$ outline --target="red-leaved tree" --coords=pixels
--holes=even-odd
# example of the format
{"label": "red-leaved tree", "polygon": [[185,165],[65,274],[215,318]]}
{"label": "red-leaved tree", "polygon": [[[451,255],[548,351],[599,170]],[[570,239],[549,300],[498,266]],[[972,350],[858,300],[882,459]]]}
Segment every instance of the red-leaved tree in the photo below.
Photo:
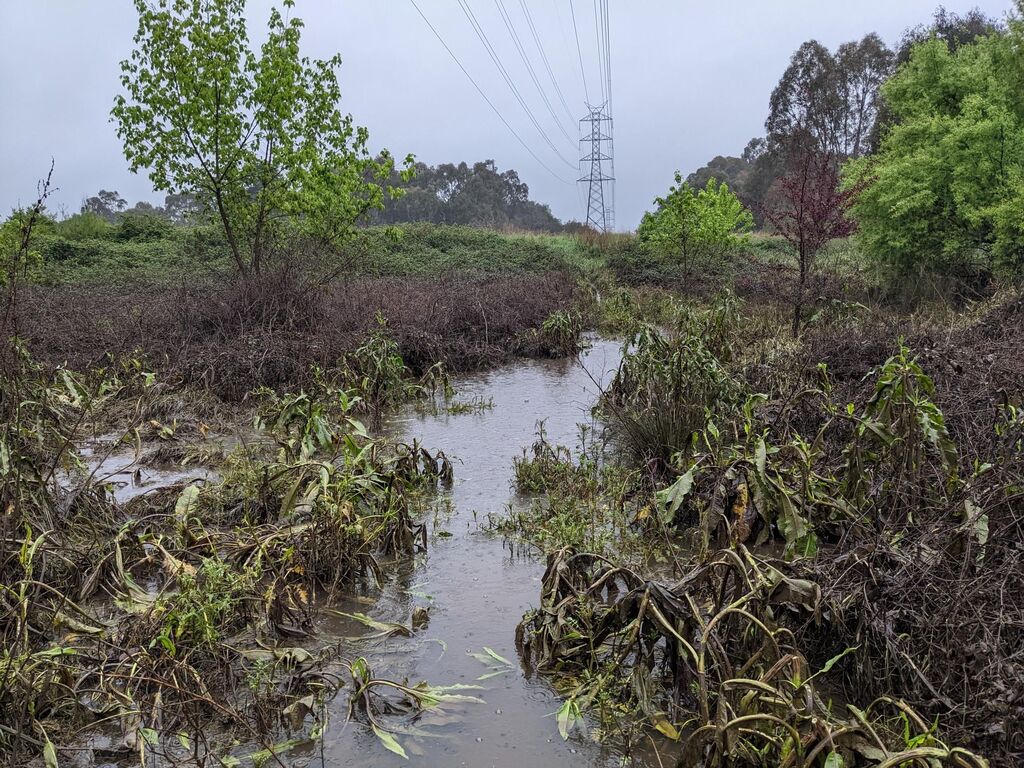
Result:
{"label": "red-leaved tree", "polygon": [[813,147],[809,144],[791,150],[785,175],[776,182],[764,210],[765,218],[781,236],[787,240],[796,252],[798,276],[792,302],[794,307],[792,330],[794,337],[799,334],[804,307],[808,300],[808,285],[814,273],[818,253],[831,240],[851,235],[856,229],[856,223],[848,217],[848,210],[857,190],[850,188],[842,189],[839,169],[840,159],[836,154]]}

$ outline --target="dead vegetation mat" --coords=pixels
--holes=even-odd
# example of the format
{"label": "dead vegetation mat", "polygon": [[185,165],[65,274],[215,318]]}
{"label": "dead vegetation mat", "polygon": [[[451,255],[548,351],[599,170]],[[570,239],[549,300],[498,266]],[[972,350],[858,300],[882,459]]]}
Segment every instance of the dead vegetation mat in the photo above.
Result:
{"label": "dead vegetation mat", "polygon": [[452,373],[493,366],[518,356],[543,356],[546,350],[535,332],[551,314],[571,307],[576,281],[562,272],[538,275],[353,278],[322,285],[307,285],[300,276],[286,271],[241,283],[237,281],[186,283],[176,287],[142,284],[111,289],[100,286],[68,285],[25,289],[19,307],[18,328],[37,361],[84,371],[109,355],[143,353],[166,379],[175,379],[185,386],[206,389],[225,400],[238,401],[260,386],[279,388],[303,384],[313,363],[329,369],[355,350],[375,327],[378,315],[385,318],[407,366],[418,375],[440,362]]}

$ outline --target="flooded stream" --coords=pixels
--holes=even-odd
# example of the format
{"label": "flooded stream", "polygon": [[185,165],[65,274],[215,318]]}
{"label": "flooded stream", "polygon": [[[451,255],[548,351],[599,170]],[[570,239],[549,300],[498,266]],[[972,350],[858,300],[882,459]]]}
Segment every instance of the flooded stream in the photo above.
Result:
{"label": "flooded stream", "polygon": [[[555,715],[562,702],[548,680],[526,671],[515,650],[515,630],[524,613],[539,603],[545,556],[530,546],[514,543],[488,530],[488,517],[506,514],[509,508],[533,503],[513,490],[513,460],[536,441],[541,422],[548,442],[573,447],[579,443],[579,424],[592,424],[591,410],[622,357],[619,343],[594,338],[579,360],[520,361],[493,371],[456,378],[454,403],[488,404],[456,413],[425,414],[412,405],[389,420],[384,431],[403,443],[417,441],[431,452],[444,451],[454,466],[454,484],[434,498],[426,515],[430,539],[426,553],[382,563],[383,583],[359,590],[359,595],[337,600],[330,607],[345,614],[364,614],[376,621],[410,625],[414,612],[428,611],[429,620],[409,637],[362,639],[375,632],[357,620],[324,612],[316,636],[321,643],[340,643],[343,659],[365,658],[374,676],[415,685],[424,681],[433,686],[480,686],[460,693],[481,698],[486,703],[466,702],[440,712],[427,710],[414,723],[415,729],[431,735],[396,734],[409,760],[387,750],[364,722],[347,722],[349,691],[343,690],[327,704],[329,720],[322,744],[298,746],[285,761],[292,766],[323,765],[396,766],[546,767],[567,765],[600,768],[623,765],[615,744],[598,744],[579,727],[565,740],[560,736]],[[88,472],[109,486],[119,503],[178,481],[209,481],[213,475],[200,467],[155,469],[107,438],[80,451]],[[90,742],[91,749],[118,742],[117,734],[100,732]],[[658,766],[657,761],[633,753],[633,766]]]}
{"label": "flooded stream", "polygon": [[[348,612],[363,612],[378,620],[408,623],[415,607],[429,607],[430,624],[412,637],[392,639],[378,646],[353,643],[347,653],[365,656],[376,674],[394,679],[425,680],[435,685],[479,684],[484,690],[473,692],[487,704],[466,704],[458,710],[459,718],[437,730],[441,738],[400,738],[413,763],[432,766],[619,766],[621,756],[578,733],[565,742],[560,738],[554,714],[562,703],[545,679],[527,676],[519,663],[514,644],[515,629],[524,612],[538,603],[544,560],[538,553],[522,550],[481,529],[486,516],[527,500],[517,499],[511,488],[513,459],[534,442],[541,419],[550,442],[576,446],[578,423],[588,422],[599,390],[594,381],[606,384],[619,359],[619,344],[597,340],[581,358],[586,370],[569,361],[526,362],[456,381],[459,400],[491,399],[494,408],[459,415],[421,416],[409,410],[390,425],[404,440],[418,439],[431,450],[442,449],[455,463],[455,483],[450,492],[450,512],[437,518],[427,555],[391,570],[378,598],[370,605],[362,601],[340,606]],[[410,764],[384,749],[372,732],[356,722],[345,725],[346,698],[343,692],[334,702],[332,723],[325,735],[325,756],[327,765],[393,766]],[[513,664],[505,671],[478,683],[478,678],[493,671],[472,655],[487,647]],[[354,622],[349,626],[324,627],[324,631],[350,635],[365,634],[367,629]]]}

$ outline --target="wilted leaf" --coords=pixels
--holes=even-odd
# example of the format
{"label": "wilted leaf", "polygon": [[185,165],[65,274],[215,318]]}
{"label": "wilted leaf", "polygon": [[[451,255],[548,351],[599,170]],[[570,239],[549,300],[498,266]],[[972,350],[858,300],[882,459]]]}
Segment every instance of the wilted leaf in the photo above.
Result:
{"label": "wilted leaf", "polygon": [[407,753],[393,735],[375,725],[371,725],[372,729],[385,748],[403,758],[408,759]]}
{"label": "wilted leaf", "polygon": [[679,739],[679,733],[675,726],[669,722],[666,718],[658,716],[655,720],[653,724],[656,730],[657,730],[668,738],[675,741]]}
{"label": "wilted leaf", "polygon": [[508,666],[512,666],[512,662],[498,654],[489,647],[484,646],[483,649],[487,654],[495,660],[499,662]]}
{"label": "wilted leaf", "polygon": [[275,649],[257,648],[239,650],[239,654],[250,661],[278,661],[298,665],[310,661],[313,657],[309,651],[300,647],[288,647]]}
{"label": "wilted leaf", "polygon": [[188,485],[181,493],[176,501],[174,513],[176,518],[181,521],[185,521],[196,513],[199,494],[199,487],[195,485]]}
{"label": "wilted leaf", "polygon": [[410,628],[398,623],[382,622],[374,619],[363,613],[349,613],[327,608],[325,612],[337,616],[355,620],[372,629],[376,630],[379,636],[396,636],[411,637],[413,632]]}
{"label": "wilted leaf", "polygon": [[59,764],[54,744],[48,739],[47,739],[44,745],[43,752],[44,761],[47,768],[59,768]]}

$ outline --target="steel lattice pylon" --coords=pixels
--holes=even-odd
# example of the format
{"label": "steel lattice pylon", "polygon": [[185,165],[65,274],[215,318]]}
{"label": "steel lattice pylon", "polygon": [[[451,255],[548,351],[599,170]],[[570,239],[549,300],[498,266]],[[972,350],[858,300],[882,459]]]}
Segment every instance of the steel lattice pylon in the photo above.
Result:
{"label": "steel lattice pylon", "polygon": [[607,103],[595,107],[588,103],[589,115],[581,120],[581,156],[580,163],[582,176],[577,182],[588,184],[586,224],[602,233],[614,230],[614,170],[612,128],[612,118],[606,111]]}

